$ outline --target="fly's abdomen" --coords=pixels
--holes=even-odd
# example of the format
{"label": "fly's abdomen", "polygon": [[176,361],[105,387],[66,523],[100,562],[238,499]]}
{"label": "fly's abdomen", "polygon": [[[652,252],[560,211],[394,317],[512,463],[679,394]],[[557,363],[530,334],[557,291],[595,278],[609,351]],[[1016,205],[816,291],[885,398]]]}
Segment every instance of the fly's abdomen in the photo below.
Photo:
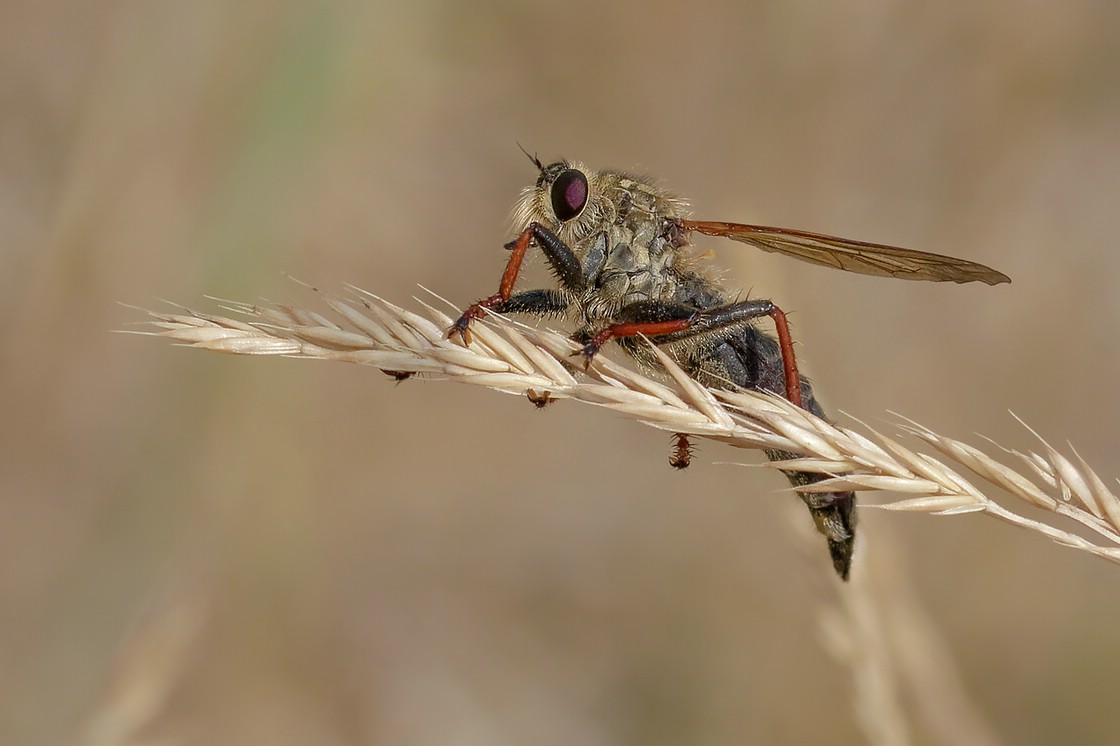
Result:
{"label": "fly's abdomen", "polygon": [[[769,391],[785,397],[784,370],[780,348],[776,340],[752,327],[748,327],[699,354],[700,359],[690,361],[695,376],[709,385],[726,388],[728,381],[741,388]],[[827,540],[835,569],[844,580],[848,578],[853,550],[856,519],[856,501],[854,492],[811,493],[798,492],[809,510],[818,530]],[[826,418],[823,410],[815,398],[809,381],[801,378],[803,406],[818,417]],[[827,477],[818,473],[787,471],[786,476],[794,487],[806,486],[823,480]],[[767,458],[774,461],[787,460],[798,455],[781,451],[766,451]]]}

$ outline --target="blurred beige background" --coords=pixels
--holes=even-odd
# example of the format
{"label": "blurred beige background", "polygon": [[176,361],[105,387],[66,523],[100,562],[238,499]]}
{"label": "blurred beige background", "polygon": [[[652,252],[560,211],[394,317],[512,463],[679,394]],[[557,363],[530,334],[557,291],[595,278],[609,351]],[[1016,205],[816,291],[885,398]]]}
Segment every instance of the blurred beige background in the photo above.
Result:
{"label": "blurred beige background", "polygon": [[[799,536],[807,519],[775,473],[718,462],[759,463],[756,455],[701,442],[692,470],[671,472],[666,435],[603,412],[564,402],[538,414],[523,400],[452,384],[391,380],[351,366],[221,357],[109,331],[128,328],[161,299],[215,310],[205,295],[316,304],[285,272],[331,291],[351,282],[405,305],[426,286],[461,305],[494,291],[503,265],[509,206],[535,173],[517,148],[654,173],[691,199],[700,217],[784,225],[955,254],[992,265],[1014,278],[1010,287],[920,285],[850,276],[713,242],[729,282],[791,309],[802,357],[826,404],[893,432],[891,410],[977,444],[976,432],[1019,450],[1037,447],[1009,409],[1058,446],[1069,443],[1110,482],[1118,473],[1120,254],[1115,237],[1120,183],[1120,6],[1111,1],[931,3],[805,0],[677,5],[574,3],[8,2],[0,5],[0,744],[616,744],[867,743],[852,704],[852,670],[824,644],[837,595],[822,543]],[[921,605],[978,721],[969,739],[1012,744],[1115,743],[1120,574],[1114,566],[985,518],[863,513],[865,574],[879,561]],[[914,743],[954,743],[920,714],[930,691],[904,696]]]}

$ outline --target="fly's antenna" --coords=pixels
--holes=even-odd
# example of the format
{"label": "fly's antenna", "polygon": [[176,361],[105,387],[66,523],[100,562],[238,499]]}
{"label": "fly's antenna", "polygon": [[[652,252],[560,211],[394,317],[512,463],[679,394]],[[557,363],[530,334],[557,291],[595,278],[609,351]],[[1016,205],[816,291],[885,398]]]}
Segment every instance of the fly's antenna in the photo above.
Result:
{"label": "fly's antenna", "polygon": [[536,155],[529,153],[524,147],[517,143],[518,147],[523,152],[543,175],[544,170],[544,166]]}

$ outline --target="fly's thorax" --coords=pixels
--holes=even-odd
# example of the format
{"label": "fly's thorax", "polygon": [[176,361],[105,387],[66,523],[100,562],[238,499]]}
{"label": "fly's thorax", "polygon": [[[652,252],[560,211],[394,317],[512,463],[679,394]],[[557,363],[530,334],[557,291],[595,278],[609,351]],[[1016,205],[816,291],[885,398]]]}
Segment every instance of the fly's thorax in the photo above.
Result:
{"label": "fly's thorax", "polygon": [[[585,256],[585,266],[592,271],[589,275],[590,285],[586,294],[589,315],[594,318],[609,319],[621,308],[634,302],[649,300],[669,300],[675,296],[679,277],[674,270],[678,256],[677,251],[660,232],[657,226],[646,222],[634,225],[614,225],[596,236]],[[598,260],[598,266],[590,266],[592,258]]]}

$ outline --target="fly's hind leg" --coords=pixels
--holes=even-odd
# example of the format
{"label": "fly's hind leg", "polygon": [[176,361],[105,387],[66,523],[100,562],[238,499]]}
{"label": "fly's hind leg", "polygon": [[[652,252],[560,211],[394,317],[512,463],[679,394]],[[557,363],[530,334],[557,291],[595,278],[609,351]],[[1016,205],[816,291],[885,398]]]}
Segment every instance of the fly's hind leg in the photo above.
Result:
{"label": "fly's hind leg", "polygon": [[[621,310],[619,321],[593,337],[581,352],[589,360],[607,340],[646,334],[658,345],[683,340],[707,333],[726,331],[727,335],[722,343],[717,345],[715,354],[726,353],[720,361],[732,384],[754,388],[765,382],[763,387],[784,395],[793,403],[823,418],[823,410],[817,402],[807,381],[802,380],[798,372],[784,313],[771,302],[764,300],[749,300],[709,309],[696,309],[683,304],[669,304],[658,302],[639,302]],[[848,578],[852,559],[856,518],[854,492],[824,493],[798,492],[809,510],[818,530],[827,540],[834,569],[843,580]],[[824,479],[824,475],[809,472],[785,471],[786,476],[795,488],[808,486]],[[774,339],[749,326],[748,321],[767,315],[775,320],[778,339]],[[797,454],[769,450],[766,455],[772,460],[788,460]]]}

